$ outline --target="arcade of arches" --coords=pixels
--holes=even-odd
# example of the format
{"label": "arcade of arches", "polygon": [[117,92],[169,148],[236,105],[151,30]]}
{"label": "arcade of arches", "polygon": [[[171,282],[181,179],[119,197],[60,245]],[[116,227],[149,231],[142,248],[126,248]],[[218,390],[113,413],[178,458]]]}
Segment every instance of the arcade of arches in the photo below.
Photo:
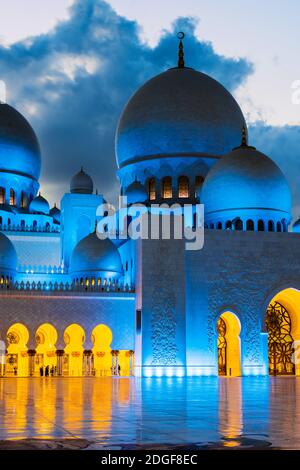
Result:
{"label": "arcade of arches", "polygon": [[[281,291],[274,296],[268,306],[265,317],[265,331],[268,335],[268,369],[270,375],[300,375],[300,360],[299,353],[295,353],[300,347],[298,343],[300,340],[300,292],[292,288],[288,288]],[[237,316],[231,312],[224,312],[217,321],[218,376],[238,376],[242,375],[241,366],[241,341],[240,337],[241,325]]]}
{"label": "arcade of arches", "polygon": [[134,364],[134,350],[113,350],[111,346],[113,335],[109,327],[103,324],[99,324],[93,329],[91,337],[93,345],[91,350],[84,350],[85,332],[79,324],[71,324],[64,330],[64,338],[65,346],[63,350],[56,348],[57,332],[53,325],[45,323],[38,327],[35,334],[36,349],[28,349],[29,332],[25,325],[20,323],[15,323],[8,328],[7,335],[7,350],[3,341],[0,341],[0,356],[6,356],[5,361],[1,361],[0,376],[98,376],[133,376]]}

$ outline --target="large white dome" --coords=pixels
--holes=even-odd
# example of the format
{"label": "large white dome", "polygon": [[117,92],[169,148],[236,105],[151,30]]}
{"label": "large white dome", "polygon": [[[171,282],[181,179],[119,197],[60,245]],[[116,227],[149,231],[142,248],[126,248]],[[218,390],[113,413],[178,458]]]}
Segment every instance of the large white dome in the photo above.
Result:
{"label": "large white dome", "polygon": [[254,148],[246,145],[242,145],[226,155],[214,165],[208,174],[204,182],[201,194],[201,201],[204,205],[206,223],[216,223],[240,218],[246,222],[249,219],[255,220],[262,219],[266,222],[270,221],[279,222],[284,220],[289,224],[291,217],[291,192],[285,177],[276,164],[268,157]]}
{"label": "large white dome", "polygon": [[130,99],[121,116],[116,135],[116,151],[118,166],[122,168],[128,164],[155,158],[176,157],[219,156],[229,151],[240,142],[240,132],[245,123],[241,109],[231,94],[218,82],[205,74],[189,68],[173,68],[153,78],[144,84]]}

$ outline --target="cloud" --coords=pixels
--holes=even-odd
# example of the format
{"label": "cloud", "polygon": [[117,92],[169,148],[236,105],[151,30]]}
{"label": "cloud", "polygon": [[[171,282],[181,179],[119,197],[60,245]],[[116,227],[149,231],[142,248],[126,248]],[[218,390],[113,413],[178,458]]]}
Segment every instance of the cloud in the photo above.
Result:
{"label": "cloud", "polygon": [[176,32],[182,30],[186,32],[185,47],[186,63],[211,75],[224,84],[228,89],[233,90],[243,83],[252,71],[252,66],[244,59],[227,58],[217,54],[210,43],[199,41],[195,35],[196,21],[190,18],[180,18],[174,23],[171,31],[164,31],[159,42],[154,49],[139,40],[139,25],[116,14],[108,4],[101,0],[77,0],[71,8],[68,20],[62,21],[49,33],[24,40],[7,47],[0,47],[0,63],[1,77],[7,84],[8,102],[21,111],[31,122],[40,140],[43,155],[41,184],[45,194],[53,201],[58,201],[63,193],[68,190],[70,178],[82,165],[93,177],[97,188],[109,198],[118,192],[118,183],[115,175],[116,167],[114,152],[114,134],[118,119],[123,107],[130,96],[146,79],[176,64],[177,54],[177,43]]}
{"label": "cloud", "polygon": [[300,167],[300,157],[299,153],[300,145],[300,126],[293,125],[277,126],[271,126],[267,125],[263,122],[257,122],[249,128],[250,143],[256,146],[261,151],[273,159],[281,169],[285,175],[291,188],[294,205],[293,208],[293,215],[298,218],[300,215],[300,187],[299,183]]}

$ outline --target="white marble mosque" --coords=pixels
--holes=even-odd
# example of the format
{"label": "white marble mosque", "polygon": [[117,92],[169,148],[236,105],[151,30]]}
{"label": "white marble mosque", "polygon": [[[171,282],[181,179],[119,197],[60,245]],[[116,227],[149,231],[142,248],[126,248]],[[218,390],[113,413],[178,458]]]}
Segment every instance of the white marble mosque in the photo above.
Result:
{"label": "white marble mosque", "polygon": [[204,205],[204,247],[196,251],[185,250],[185,240],[166,240],[100,239],[95,229],[98,219],[96,212],[105,199],[94,190],[93,181],[84,165],[72,179],[58,206],[50,207],[39,184],[42,157],[37,137],[25,117],[8,104],[0,103],[0,334],[1,376],[37,376],[43,374],[61,376],[207,376],[300,375],[294,352],[300,337],[300,221],[291,225],[291,193],[284,175],[272,159],[254,147],[241,109],[231,94],[218,82],[204,73],[185,66],[182,41],[180,41],[178,64],[143,84],[129,100],[121,115],[116,133],[116,155],[121,195],[127,196],[129,204],[144,203],[150,212],[153,204]]}

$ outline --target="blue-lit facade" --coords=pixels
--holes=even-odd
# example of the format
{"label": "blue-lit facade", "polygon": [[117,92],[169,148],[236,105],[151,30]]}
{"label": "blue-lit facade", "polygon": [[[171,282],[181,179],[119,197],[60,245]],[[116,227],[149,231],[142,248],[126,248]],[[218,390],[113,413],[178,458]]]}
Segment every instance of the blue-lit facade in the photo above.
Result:
{"label": "blue-lit facade", "polygon": [[294,342],[300,339],[300,247],[299,222],[291,228],[291,193],[284,175],[270,158],[249,145],[245,120],[239,105],[225,88],[209,76],[180,65],[151,79],[131,97],[120,118],[116,134],[116,154],[121,195],[127,196],[128,203],[193,205],[204,203],[205,246],[199,251],[186,251],[185,240],[166,240],[100,239],[95,230],[99,217],[96,210],[106,201],[94,189],[93,181],[83,167],[73,176],[59,206],[50,207],[39,185],[41,155],[37,137],[28,122],[11,106],[0,104],[0,347],[7,360],[1,366],[0,375],[35,376],[44,373],[61,376],[117,375],[164,376],[300,374],[300,369],[293,362]]}

